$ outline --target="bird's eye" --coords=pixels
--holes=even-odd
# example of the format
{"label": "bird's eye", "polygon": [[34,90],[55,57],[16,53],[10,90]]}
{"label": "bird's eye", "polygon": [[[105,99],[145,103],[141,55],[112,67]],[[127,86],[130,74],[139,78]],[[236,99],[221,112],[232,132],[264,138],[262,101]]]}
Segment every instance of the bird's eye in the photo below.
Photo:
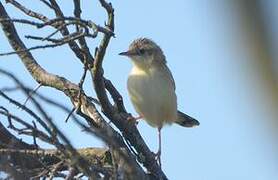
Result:
{"label": "bird's eye", "polygon": [[146,50],[145,52],[145,49],[140,49],[138,50],[139,54],[143,55],[144,53],[145,55]]}

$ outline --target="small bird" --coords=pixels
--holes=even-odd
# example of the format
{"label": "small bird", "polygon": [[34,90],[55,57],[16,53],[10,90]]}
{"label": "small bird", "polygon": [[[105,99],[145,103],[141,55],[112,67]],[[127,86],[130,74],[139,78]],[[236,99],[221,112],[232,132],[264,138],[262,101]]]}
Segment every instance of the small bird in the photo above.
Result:
{"label": "small bird", "polygon": [[160,165],[161,165],[161,128],[166,124],[176,123],[185,127],[191,127],[198,126],[199,122],[195,119],[177,110],[177,99],[175,91],[175,83],[171,73],[166,63],[166,59],[164,54],[160,47],[153,41],[147,38],[140,38],[133,41],[130,45],[128,51],[119,54],[130,58],[133,64],[133,67],[128,77],[127,86],[129,95],[132,103],[139,116],[137,119],[141,118],[145,119],[148,124],[153,127],[157,127],[158,131],[159,148],[156,154]]}

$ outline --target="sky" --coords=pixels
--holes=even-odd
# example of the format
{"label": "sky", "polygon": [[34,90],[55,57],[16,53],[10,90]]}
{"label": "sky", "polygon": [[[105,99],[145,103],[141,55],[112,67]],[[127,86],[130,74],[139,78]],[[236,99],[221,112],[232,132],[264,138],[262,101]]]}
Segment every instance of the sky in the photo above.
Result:
{"label": "sky", "polygon": [[[254,68],[249,65],[253,58],[248,48],[248,42],[242,31],[238,9],[230,1],[210,0],[193,0],[153,1],[143,0],[139,1],[112,1],[115,11],[115,30],[116,38],[112,39],[105,56],[104,65],[105,76],[110,79],[123,96],[127,110],[135,116],[137,115],[128,97],[126,86],[127,77],[132,65],[128,59],[117,55],[118,53],[127,50],[128,46],[136,37],[148,37],[158,43],[164,52],[175,80],[179,109],[200,121],[200,126],[195,128],[183,128],[176,125],[164,127],[162,131],[162,167],[169,179],[178,180],[188,179],[197,180],[244,180],[248,179],[257,180],[275,180],[278,176],[278,167],[277,144],[275,145],[264,120],[277,118],[276,114],[269,113],[269,100],[265,100],[264,88],[260,86]],[[39,50],[32,52],[39,64],[50,72],[61,75],[76,83],[80,80],[82,73],[82,66],[70,50],[65,46],[55,49]],[[106,146],[94,137],[85,134],[71,121],[63,122],[68,115],[48,106],[48,111],[57,124],[67,136],[75,147]],[[29,86],[35,88],[37,84],[26,71],[17,56],[2,57],[0,59],[0,68],[7,69],[14,73]],[[83,18],[92,20],[101,26],[105,20],[105,13],[96,0],[83,2]],[[158,147],[157,130],[151,127],[142,120],[137,127],[152,151],[156,152]],[[50,88],[42,87],[38,92],[50,96],[71,108],[69,100],[61,93]],[[21,25],[16,25],[21,35],[39,35],[41,31]],[[0,53],[12,51],[1,31],[0,36]],[[72,1],[61,0],[59,2],[68,16],[72,15]],[[90,77],[85,82],[85,91],[88,95],[95,96]],[[18,12],[10,5],[4,5],[13,17],[23,18],[22,14]],[[20,115],[21,111],[0,98],[0,104],[9,107],[11,111]],[[9,79],[0,76],[0,86],[11,86]],[[10,94],[19,101],[24,103],[25,97],[18,93]],[[100,39],[88,40],[92,52]],[[42,5],[33,8],[46,14],[51,12]],[[39,43],[31,40],[25,40],[26,45],[30,47]],[[22,0],[21,2],[30,7],[34,6],[30,1]],[[51,30],[45,30],[44,33],[51,33]],[[4,118],[0,116],[1,123]],[[50,146],[43,144],[44,148]],[[30,138],[25,139],[31,142]],[[33,107],[29,101],[29,106]]]}

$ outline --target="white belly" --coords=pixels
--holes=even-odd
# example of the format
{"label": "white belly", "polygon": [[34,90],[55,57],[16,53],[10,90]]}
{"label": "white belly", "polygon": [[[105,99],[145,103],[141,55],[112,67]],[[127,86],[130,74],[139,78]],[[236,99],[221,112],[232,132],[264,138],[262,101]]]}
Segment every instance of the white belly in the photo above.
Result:
{"label": "white belly", "polygon": [[148,73],[141,70],[135,67],[134,67],[129,76],[128,81],[128,91],[132,102],[134,106],[136,111],[152,126],[157,127],[162,127],[166,123],[171,123],[177,120],[177,106],[175,90],[173,84],[171,81],[171,74],[166,73],[166,75],[156,69],[151,69]]}

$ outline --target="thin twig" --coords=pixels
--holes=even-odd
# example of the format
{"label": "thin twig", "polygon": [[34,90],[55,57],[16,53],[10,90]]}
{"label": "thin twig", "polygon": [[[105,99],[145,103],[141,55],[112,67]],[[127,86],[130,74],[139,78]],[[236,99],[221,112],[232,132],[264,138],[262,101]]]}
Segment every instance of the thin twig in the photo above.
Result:
{"label": "thin twig", "polygon": [[[38,134],[34,133],[38,131],[33,131],[34,132],[33,137],[33,142],[34,146],[38,149],[39,147],[36,140],[37,135]],[[35,130],[36,129],[37,130],[37,127],[35,122],[33,120],[32,122]]]}
{"label": "thin twig", "polygon": [[22,11],[29,16],[36,18],[43,21],[48,21],[48,18],[45,16],[39,13],[33,11],[25,7],[16,1],[14,0],[6,0],[7,3],[10,3]]}
{"label": "thin twig", "polygon": [[41,45],[37,46],[36,46],[22,50],[15,51],[4,53],[0,53],[0,56],[4,56],[16,54],[28,51],[36,50],[39,49],[52,48],[56,47],[61,46],[77,39],[84,36],[93,37],[89,34],[87,34],[83,32],[84,33],[74,33],[69,36],[70,37],[66,37],[62,40],[64,41],[60,41],[54,44]]}
{"label": "thin twig", "polygon": [[50,8],[53,9],[53,8],[49,2],[45,0],[40,0],[40,1]]}
{"label": "thin twig", "polygon": [[[49,143],[49,144],[53,144],[53,140],[46,134],[44,132],[34,128],[33,126],[17,116],[14,115],[7,111],[1,111],[0,109],[0,114],[6,116],[9,124],[8,128],[12,129],[20,134],[24,134],[30,136],[34,136],[32,135],[36,134],[36,138],[37,137],[43,141]],[[15,121],[23,126],[25,127],[23,128],[18,128],[13,125],[13,120],[15,120]]]}
{"label": "thin twig", "polygon": [[74,113],[76,108],[75,107],[73,108],[72,109],[69,113],[65,120],[66,124],[73,113]]}
{"label": "thin twig", "polygon": [[47,130],[47,132],[51,134],[51,131],[41,118],[35,113],[30,109],[23,105],[13,99],[9,97],[4,93],[1,90],[0,92],[0,96],[1,96],[5,99],[9,101],[9,102],[22,109],[28,113],[30,115],[38,122],[42,125],[45,130]]}
{"label": "thin twig", "polygon": [[33,94],[35,94],[38,89],[43,85],[41,84],[40,84],[32,91],[31,91],[23,104],[24,107],[28,101]]}

